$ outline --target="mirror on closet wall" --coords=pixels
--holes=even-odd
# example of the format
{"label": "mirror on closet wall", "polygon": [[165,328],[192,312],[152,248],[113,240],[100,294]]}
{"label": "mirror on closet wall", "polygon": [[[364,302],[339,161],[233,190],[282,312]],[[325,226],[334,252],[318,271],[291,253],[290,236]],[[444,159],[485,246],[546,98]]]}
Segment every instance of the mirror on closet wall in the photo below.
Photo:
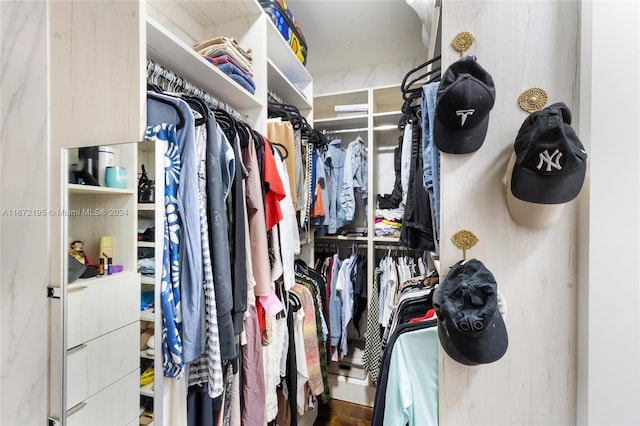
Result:
{"label": "mirror on closet wall", "polygon": [[137,424],[140,404],[140,312],[141,284],[137,266],[138,143],[65,149],[63,156],[63,227],[61,248],[63,263],[62,311],[60,376],[62,393],[59,397],[59,416],[63,425],[80,425],[93,424],[97,418],[106,424]]}

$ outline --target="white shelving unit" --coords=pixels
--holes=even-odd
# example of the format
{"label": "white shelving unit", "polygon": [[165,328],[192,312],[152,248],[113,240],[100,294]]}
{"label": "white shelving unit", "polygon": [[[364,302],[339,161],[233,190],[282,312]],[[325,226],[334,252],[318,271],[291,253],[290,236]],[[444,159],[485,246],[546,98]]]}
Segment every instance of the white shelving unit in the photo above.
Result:
{"label": "white shelving unit", "polygon": [[[103,255],[100,246],[100,238],[108,235],[112,240],[111,255],[114,265],[122,266],[122,271],[109,274],[105,269],[104,274],[89,278],[79,278],[65,286],[66,300],[65,316],[66,338],[64,344],[66,367],[65,374],[64,417],[67,424],[81,424],[92,416],[99,416],[102,409],[100,402],[110,399],[121,407],[120,413],[111,419],[132,420],[137,410],[137,402],[128,400],[126,388],[138,374],[137,353],[134,346],[138,340],[139,320],[139,277],[135,268],[135,240],[132,234],[135,228],[136,209],[134,184],[130,176],[125,189],[66,183],[66,207],[63,211],[65,236],[67,241],[82,240],[88,266],[96,266]],[[136,154],[133,144],[113,145],[115,163],[129,171],[134,169]],[[66,165],[79,162],[79,151],[74,148],[67,150]]]}
{"label": "white shelving unit", "polygon": [[[366,246],[368,271],[367,277],[369,289],[373,286],[373,270],[379,257],[378,248],[392,246],[399,246],[399,237],[375,237],[374,224],[377,195],[391,193],[395,182],[394,159],[394,151],[402,132],[397,128],[402,115],[401,109],[403,101],[399,84],[358,90],[333,93],[314,97],[314,127],[319,130],[325,130],[328,140],[340,139],[344,148],[359,135],[366,141],[368,152],[368,198],[367,237],[350,237],[339,235],[329,235],[315,239],[316,243],[343,245],[352,244],[359,247]],[[375,386],[366,378],[355,377],[348,369],[342,370],[333,368],[330,379],[332,397],[355,403],[372,406],[375,398]],[[335,105],[367,104],[368,108],[366,113],[340,116],[335,112]]]}
{"label": "white shelving unit", "polygon": [[[159,330],[158,326],[162,323],[159,307],[159,283],[156,278],[162,274],[157,271],[158,260],[156,263],[156,272],[154,277],[140,275],[140,284],[141,292],[153,292],[153,306],[139,312],[140,322],[140,334],[150,327],[155,330]],[[160,147],[151,142],[138,143],[138,180],[141,175],[143,164],[148,178],[156,182],[163,175],[156,172],[160,170],[158,163],[163,160],[163,156],[156,152]],[[140,405],[147,414],[151,412],[156,420],[160,416],[161,408],[161,398],[155,398],[155,392],[150,390],[154,384],[158,387],[158,395],[162,395],[162,380],[158,381],[140,388]],[[137,203],[138,232],[142,232],[149,226],[158,222],[156,213],[157,207],[156,203]],[[158,365],[162,366],[162,352],[159,351],[153,355],[149,355],[144,347],[140,347],[139,362],[141,375],[149,365],[154,365],[154,378],[161,377],[162,369],[155,368]],[[154,248],[154,262],[161,251],[161,247],[157,248],[155,242],[137,241],[137,248]],[[161,347],[161,333],[154,332],[154,341],[156,349]],[[155,241],[159,238],[160,229],[156,225]]]}
{"label": "white shelving unit", "polygon": [[[266,134],[267,108],[267,92],[272,90],[283,102],[296,106],[308,120],[312,120],[313,96],[312,78],[304,66],[300,63],[256,0],[177,1],[147,1],[147,15],[144,21],[146,32],[146,56],[166,69],[180,76],[199,87],[247,118],[247,122],[257,131]],[[190,46],[217,36],[234,37],[243,48],[252,50],[256,93],[251,94],[195,52]],[[156,200],[162,200],[162,158],[152,159],[153,149],[142,144],[138,156],[147,157],[144,161],[149,177],[156,175]],[[156,336],[161,336],[161,318],[159,292],[159,269],[155,279],[140,277],[144,291],[155,287],[155,315],[144,311],[140,317],[143,322],[156,321]],[[154,394],[141,390],[140,395],[154,398],[154,423],[162,424],[162,381],[157,381]],[[157,223],[161,219],[156,206],[138,204],[138,216],[142,218],[156,217],[156,229],[163,229]],[[156,351],[155,362],[155,377],[162,377],[162,354]],[[163,248],[154,243],[138,241],[138,247],[156,247],[156,258]],[[141,364],[148,361],[148,357],[141,356]],[[149,164],[155,164],[156,170],[150,170]],[[163,236],[156,234],[156,242]],[[160,347],[160,341],[156,339],[156,347]],[[159,152],[155,152],[155,157],[162,156]]]}
{"label": "white shelving unit", "polygon": [[[52,248],[56,253],[68,245],[67,238],[83,239],[88,256],[97,260],[98,236],[114,235],[114,264],[123,264],[124,274],[136,274],[126,294],[134,311],[135,322],[155,323],[156,347],[160,347],[161,319],[159,290],[161,244],[137,241],[137,221],[144,219],[161,225],[163,213],[161,201],[152,206],[137,204],[136,174],[140,163],[145,163],[150,178],[162,183],[163,157],[152,143],[142,141],[146,126],[146,58],[151,60],[195,85],[238,112],[255,131],[266,133],[268,90],[272,91],[286,103],[296,106],[308,120],[312,121],[313,84],[311,76],[296,57],[256,0],[154,0],[127,2],[90,2],[74,0],[50,4],[48,17],[52,57],[58,58],[50,67],[51,91],[51,130],[52,150],[98,145],[131,144],[119,157],[120,164],[127,169],[129,182],[127,189],[121,190],[67,184],[63,161],[52,160],[52,174],[61,176],[60,186],[52,184],[52,207],[71,214],[53,221]],[[234,37],[242,47],[252,51],[256,92],[252,95],[192,49],[192,45],[217,36]],[[141,365],[152,360],[140,354],[138,341],[125,346],[135,358],[138,368],[118,384],[119,401],[126,398],[126,410],[114,410],[105,403],[107,396],[86,406],[82,415],[74,414],[74,419],[85,419],[89,412],[111,424],[133,424],[139,414],[141,394],[138,381]],[[60,338],[51,340],[52,363],[60,363],[60,369],[53,368],[50,380],[50,417],[65,423],[66,378],[62,377],[67,361],[60,318],[64,304],[52,303],[52,333]],[[137,249],[155,247],[156,269],[155,278],[141,277],[137,274]],[[143,398],[153,398],[154,424],[164,424],[162,414],[163,388],[159,379],[152,394],[148,393]],[[141,315],[139,303],[141,291],[154,291],[154,315]],[[104,207],[127,214],[92,217],[72,212],[90,212]],[[162,377],[162,352],[157,350],[153,359],[156,377]],[[98,66],[87,53],[97,52],[110,60]],[[156,200],[163,200],[163,184],[156,186]],[[52,262],[54,269],[64,266],[64,256],[60,255],[60,262]],[[162,225],[156,227],[156,241],[161,241]],[[76,286],[75,295],[87,291]]]}

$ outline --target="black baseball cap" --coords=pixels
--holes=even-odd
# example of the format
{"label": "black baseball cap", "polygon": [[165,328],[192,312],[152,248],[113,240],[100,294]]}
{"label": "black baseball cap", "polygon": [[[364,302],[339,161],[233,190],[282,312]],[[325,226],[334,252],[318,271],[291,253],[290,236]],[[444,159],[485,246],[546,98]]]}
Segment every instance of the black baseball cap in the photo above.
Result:
{"label": "black baseball cap", "polygon": [[542,204],[562,204],[573,200],[580,192],[586,175],[587,153],[571,125],[571,113],[566,104],[559,102],[531,114],[524,121],[517,135],[514,145],[516,158],[511,176],[509,189],[514,197],[523,201]]}
{"label": "black baseball cap", "polygon": [[473,56],[465,56],[450,65],[444,73],[438,87],[436,103],[433,138],[436,146],[442,152],[454,154],[464,154],[477,151],[484,142],[487,132],[489,120],[489,114],[494,105],[496,93],[492,76],[481,66]]}
{"label": "black baseball cap", "polygon": [[465,365],[475,365],[491,363],[500,359],[506,352],[508,345],[508,335],[504,321],[499,310],[497,284],[493,275],[482,262],[476,259],[461,261],[452,267],[443,281],[437,286],[433,296],[433,303],[438,319],[438,333],[442,347],[451,358]]}

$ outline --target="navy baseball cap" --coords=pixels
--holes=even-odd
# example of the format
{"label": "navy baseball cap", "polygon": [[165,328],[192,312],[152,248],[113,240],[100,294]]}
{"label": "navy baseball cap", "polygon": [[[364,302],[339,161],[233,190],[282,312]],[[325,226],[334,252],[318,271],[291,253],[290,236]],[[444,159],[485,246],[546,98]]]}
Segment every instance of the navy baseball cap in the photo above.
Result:
{"label": "navy baseball cap", "polygon": [[562,204],[573,200],[580,192],[586,175],[587,153],[571,125],[571,113],[566,104],[559,102],[531,114],[524,121],[516,137],[514,148],[516,159],[511,174],[509,190],[515,198],[526,202],[544,204]]}
{"label": "navy baseball cap", "polygon": [[494,105],[496,93],[492,76],[481,66],[473,56],[465,56],[450,65],[444,73],[438,88],[436,103],[433,138],[436,146],[442,152],[454,154],[464,154],[477,151],[483,144],[487,133],[490,113]]}
{"label": "navy baseball cap", "polygon": [[476,259],[461,261],[452,267],[443,281],[437,286],[433,296],[433,303],[438,319],[438,333],[442,347],[451,358],[464,365],[475,365],[491,363],[500,359],[506,352],[508,345],[508,336],[505,324],[499,309],[497,285],[495,278],[482,262]]}

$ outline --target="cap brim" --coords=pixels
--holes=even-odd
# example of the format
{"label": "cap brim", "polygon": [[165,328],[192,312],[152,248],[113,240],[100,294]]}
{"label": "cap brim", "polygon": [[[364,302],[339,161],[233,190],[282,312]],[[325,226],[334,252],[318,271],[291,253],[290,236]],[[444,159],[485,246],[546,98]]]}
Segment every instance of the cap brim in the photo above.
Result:
{"label": "cap brim", "polygon": [[448,333],[444,321],[438,320],[438,334],[441,345],[446,353],[454,360],[462,364],[467,365],[479,365],[479,363],[469,361],[458,352],[450,341],[448,337]]}
{"label": "cap brim", "polygon": [[552,226],[557,223],[563,212],[566,203],[558,204],[541,204],[524,201],[514,196],[512,192],[511,185],[512,173],[515,162],[515,153],[512,154],[508,164],[506,174],[506,201],[508,210],[512,218],[519,224],[529,228],[538,229],[544,229]]}
{"label": "cap brim", "polygon": [[456,130],[445,127],[438,120],[434,120],[434,132],[433,136],[436,147],[442,152],[453,154],[465,154],[477,151],[483,145],[487,133],[489,121],[489,113],[485,118],[474,127],[464,130]]}
{"label": "cap brim", "polygon": [[446,321],[440,321],[441,327],[439,331],[440,338],[445,340],[443,347],[451,357],[457,361],[467,365],[486,364],[494,362],[502,358],[506,352],[508,345],[508,337],[506,327],[501,315],[498,309],[496,309],[493,317],[486,328],[482,332],[472,336],[466,335],[459,332],[453,327],[449,327]]}
{"label": "cap brim", "polygon": [[544,176],[530,172],[520,167],[515,164],[511,176],[511,182],[510,189],[513,195],[520,200],[540,204],[561,204],[569,202],[576,198],[580,192],[586,175],[586,164],[574,171],[566,174],[550,176],[551,175]]}

